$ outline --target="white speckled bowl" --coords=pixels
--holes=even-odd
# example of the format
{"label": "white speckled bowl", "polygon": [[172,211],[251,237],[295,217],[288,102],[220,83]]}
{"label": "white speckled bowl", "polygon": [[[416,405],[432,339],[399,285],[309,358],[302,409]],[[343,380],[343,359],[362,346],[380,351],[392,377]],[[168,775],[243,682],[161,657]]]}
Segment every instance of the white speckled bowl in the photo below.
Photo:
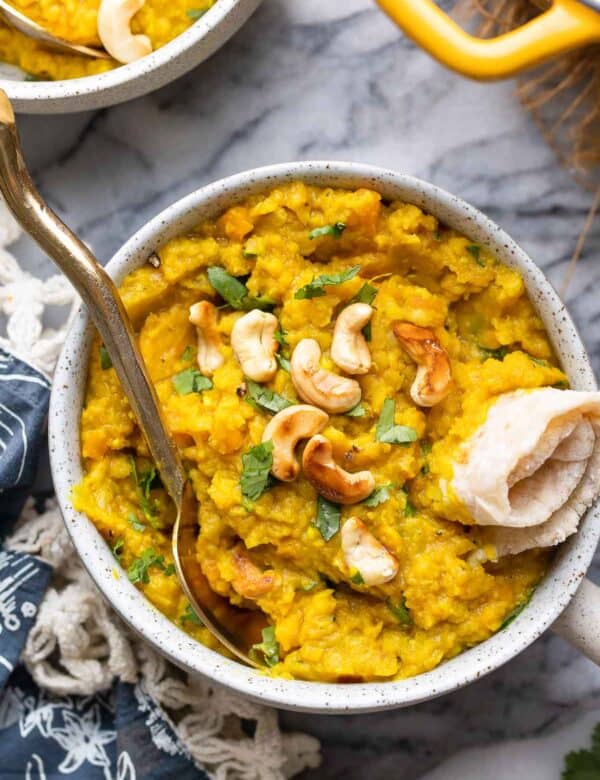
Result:
{"label": "white speckled bowl", "polygon": [[[586,580],[578,592],[600,536],[600,514],[598,505],[587,513],[578,533],[562,546],[552,567],[525,610],[509,626],[486,641],[425,674],[406,681],[344,685],[272,679],[222,656],[194,641],[152,606],[123,574],[117,581],[111,573],[117,564],[106,544],[89,519],[72,508],[69,498],[71,488],[82,479],[79,437],[79,419],[87,373],[86,368],[92,331],[85,313],[81,312],[70,331],[56,371],[50,409],[50,447],[52,470],[57,494],[69,533],[92,578],[121,617],[153,646],[183,669],[201,674],[246,696],[278,707],[317,712],[364,712],[410,705],[456,689],[497,668],[527,647],[557,619],[570,603],[561,620],[562,632],[600,663],[600,590]],[[563,366],[576,390],[595,390],[596,385],[586,352],[565,307],[534,262],[497,226],[469,204],[426,182],[387,170],[351,163],[331,162],[304,162],[279,165],[242,173],[208,185],[173,204],[136,233],[107,265],[116,282],[144,263],[151,252],[199,222],[218,213],[247,196],[284,182],[300,179],[317,185],[374,188],[390,199],[399,198],[416,204],[488,249],[502,262],[519,270],[525,280],[532,300],[543,318]]]}
{"label": "white speckled bowl", "polygon": [[58,81],[23,81],[20,75],[10,78],[0,78],[0,86],[7,94],[17,112],[44,114],[65,113],[95,109],[123,102],[141,96],[174,80],[206,59],[224,44],[246,21],[258,6],[262,0],[217,0],[214,6],[189,28],[166,45],[137,61],[94,76]]}

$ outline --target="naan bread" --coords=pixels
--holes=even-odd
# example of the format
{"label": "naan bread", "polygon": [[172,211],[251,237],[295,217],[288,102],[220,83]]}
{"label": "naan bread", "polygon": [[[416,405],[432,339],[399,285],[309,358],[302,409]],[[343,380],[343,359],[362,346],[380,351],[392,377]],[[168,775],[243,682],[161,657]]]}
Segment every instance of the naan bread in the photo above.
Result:
{"label": "naan bread", "polygon": [[557,544],[576,531],[581,516],[600,492],[600,393],[570,391],[543,388],[530,391],[519,391],[501,396],[489,410],[486,421],[465,444],[455,465],[452,485],[455,495],[466,505],[477,525],[495,526],[491,534],[499,555],[516,553],[526,549]]}

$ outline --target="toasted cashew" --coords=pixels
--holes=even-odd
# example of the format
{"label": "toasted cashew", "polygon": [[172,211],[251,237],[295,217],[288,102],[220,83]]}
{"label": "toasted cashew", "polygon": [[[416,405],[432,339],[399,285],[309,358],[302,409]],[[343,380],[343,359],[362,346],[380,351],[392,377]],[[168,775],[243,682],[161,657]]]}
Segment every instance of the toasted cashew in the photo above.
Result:
{"label": "toasted cashew", "polygon": [[117,61],[126,64],[142,58],[152,52],[152,45],[150,40],[146,35],[132,34],[130,27],[131,18],[144,6],[144,0],[101,0],[97,18],[97,29],[100,40],[106,51]]}
{"label": "toasted cashew", "polygon": [[343,370],[351,374],[366,374],[371,366],[371,354],[362,330],[369,321],[373,313],[373,308],[365,303],[354,303],[343,309],[338,316],[335,324],[332,343],[330,352],[332,360]]}
{"label": "toasted cashew", "polygon": [[441,345],[434,332],[430,329],[405,322],[398,322],[393,327],[393,332],[411,358],[417,363],[419,367],[410,392],[412,398],[417,405],[427,407],[433,406],[444,399],[450,390],[452,382],[452,377],[450,361],[447,353]]}
{"label": "toasted cashew", "polygon": [[223,364],[224,360],[220,350],[221,340],[217,324],[217,308],[208,301],[200,301],[189,308],[189,321],[196,326],[198,346],[197,362],[202,374],[211,375]]}
{"label": "toasted cashew", "polygon": [[262,441],[273,441],[273,464],[271,471],[276,478],[283,481],[294,481],[300,472],[300,466],[295,456],[295,448],[300,440],[309,438],[322,431],[329,419],[328,414],[314,406],[298,404],[284,409],[276,414],[267,425],[262,436]]}
{"label": "toasted cashew", "polygon": [[244,373],[249,378],[258,382],[268,381],[274,376],[277,370],[277,365],[275,354],[279,346],[273,335],[278,327],[278,320],[274,315],[254,308],[235,322],[231,335],[231,344]]}
{"label": "toasted cashew", "polygon": [[365,585],[381,585],[393,579],[398,572],[399,566],[395,557],[376,538],[358,517],[350,517],[343,525],[341,531],[341,542],[343,554],[347,565],[351,570],[356,569],[361,575]]}
{"label": "toasted cashew", "polygon": [[240,544],[233,549],[233,563],[237,573],[230,583],[237,593],[247,599],[256,599],[266,594],[274,586],[274,572],[271,570],[264,572],[250,559],[244,546]]}
{"label": "toasted cashew", "polygon": [[346,412],[353,408],[361,401],[361,388],[357,381],[349,378],[339,376],[320,367],[321,348],[315,339],[302,339],[294,349],[291,359],[291,378],[296,390],[301,398],[308,403],[313,404],[333,414]]}
{"label": "toasted cashew", "polygon": [[325,437],[321,435],[315,435],[308,442],[304,450],[302,464],[305,475],[318,492],[327,499],[333,502],[341,504],[352,504],[362,501],[372,493],[375,487],[375,480],[371,472],[367,470],[353,473],[347,472],[335,463],[333,456],[333,448],[331,442]]}

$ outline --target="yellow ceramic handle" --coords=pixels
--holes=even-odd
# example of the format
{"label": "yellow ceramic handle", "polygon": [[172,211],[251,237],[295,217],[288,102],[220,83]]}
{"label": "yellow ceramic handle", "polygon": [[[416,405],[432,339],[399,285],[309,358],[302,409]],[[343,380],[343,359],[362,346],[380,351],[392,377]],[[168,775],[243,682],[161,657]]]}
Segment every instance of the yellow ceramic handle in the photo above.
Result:
{"label": "yellow ceramic handle", "polygon": [[482,39],[474,37],[463,30],[430,0],[377,0],[380,6],[410,38],[444,65],[471,78],[486,80],[508,77],[568,50],[587,44],[600,41],[600,13],[576,0],[556,0],[548,10],[519,28],[492,39]]}

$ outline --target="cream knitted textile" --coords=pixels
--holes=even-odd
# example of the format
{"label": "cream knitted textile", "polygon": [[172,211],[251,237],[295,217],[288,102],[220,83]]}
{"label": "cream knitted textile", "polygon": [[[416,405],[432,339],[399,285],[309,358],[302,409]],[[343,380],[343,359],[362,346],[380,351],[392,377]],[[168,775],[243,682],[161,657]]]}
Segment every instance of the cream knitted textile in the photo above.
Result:
{"label": "cream knitted textile", "polygon": [[[135,693],[140,708],[147,714],[146,722],[155,744],[168,752],[179,750],[163,727],[164,717],[191,758],[216,780],[282,780],[320,764],[319,742],[313,737],[299,733],[283,734],[279,729],[276,711],[250,702],[204,679],[180,672],[129,631],[109,607],[81,565],[66,532],[55,500],[51,499],[40,515],[29,500],[12,535],[5,541],[8,548],[36,555],[52,565],[54,574],[26,643],[22,659],[38,686],[56,695],[89,695],[109,688],[116,678],[136,684]],[[24,271],[6,247],[17,239],[21,232],[0,201],[0,310],[6,335],[0,335],[0,346],[51,376],[70,321],[77,309],[78,299],[69,283],[60,274],[43,281]],[[45,327],[44,318],[48,306],[69,307],[65,323],[58,328]],[[241,719],[256,722],[252,738],[242,729]]]}

